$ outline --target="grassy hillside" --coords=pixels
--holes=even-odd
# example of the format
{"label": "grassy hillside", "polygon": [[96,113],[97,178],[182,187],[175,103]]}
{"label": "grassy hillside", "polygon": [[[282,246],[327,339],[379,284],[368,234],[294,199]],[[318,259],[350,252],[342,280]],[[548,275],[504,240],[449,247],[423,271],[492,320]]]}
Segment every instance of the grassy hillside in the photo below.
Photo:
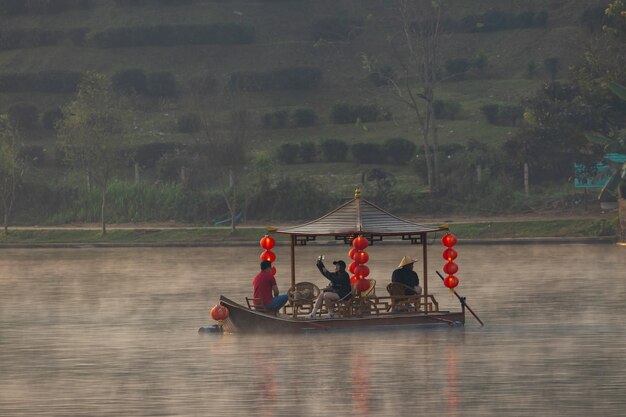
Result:
{"label": "grassy hillside", "polygon": [[[87,72],[96,71],[112,76],[119,71],[137,68],[149,73],[170,72],[175,77],[178,93],[174,98],[143,97],[139,102],[141,117],[139,129],[144,142],[194,142],[199,136],[179,132],[175,123],[181,115],[199,110],[196,92],[198,78],[209,76],[217,81],[216,89],[202,98],[201,111],[221,115],[234,99],[227,85],[232,74],[244,71],[269,72],[280,68],[307,66],[321,68],[322,82],[315,89],[252,92],[237,95],[238,102],[254,114],[253,148],[274,151],[280,144],[336,138],[349,142],[379,142],[392,137],[402,137],[417,141],[415,122],[405,107],[393,99],[386,88],[372,85],[362,64],[363,53],[375,58],[379,64],[397,66],[385,38],[399,25],[393,1],[367,0],[283,0],[229,1],[207,0],[181,1],[179,5],[160,5],[164,1],[144,0],[142,6],[123,6],[130,1],[106,0],[77,1],[67,10],[54,13],[36,12],[0,16],[2,35],[17,31],[39,30],[62,33],[61,40],[49,46],[0,49],[0,75],[12,73],[35,73],[52,70]],[[489,125],[479,108],[487,104],[518,104],[522,98],[531,94],[549,77],[542,64],[546,58],[559,58],[561,76],[565,76],[568,67],[580,60],[587,34],[579,20],[584,11],[607,3],[599,0],[532,0],[518,1],[486,0],[466,1],[448,1],[446,18],[457,23],[468,16],[494,11],[512,14],[527,12],[548,14],[546,26],[478,33],[457,31],[445,35],[442,44],[442,63],[452,59],[470,59],[478,54],[485,56],[487,65],[482,71],[441,83],[437,90],[437,98],[459,103],[463,109],[455,120],[438,120],[441,143],[466,143],[470,138],[495,146],[514,133],[516,127]],[[233,23],[254,28],[254,43],[234,45],[188,45],[103,48],[93,44],[95,35],[113,28],[164,25],[203,25]],[[322,162],[301,166],[286,165],[279,168],[281,172],[318,177],[319,181],[333,181],[336,189],[352,189],[365,167],[352,162],[331,164]],[[332,106],[340,102],[355,104],[375,104],[389,110],[394,117],[361,125],[332,123],[330,117]],[[68,102],[73,94],[0,91],[0,112],[6,112],[15,104],[28,103],[36,106],[40,114]],[[47,163],[29,172],[32,178],[57,180],[62,170],[51,162],[54,156],[54,132],[40,126],[25,132],[25,142],[45,147]],[[263,116],[270,111],[310,108],[319,116],[313,127],[269,129],[263,126]],[[320,20],[339,18],[357,21],[355,35],[342,40],[314,40],[313,32]],[[386,165],[384,169],[393,172],[401,180],[414,181],[411,167]],[[536,63],[536,72],[531,78],[528,74],[528,64]]]}

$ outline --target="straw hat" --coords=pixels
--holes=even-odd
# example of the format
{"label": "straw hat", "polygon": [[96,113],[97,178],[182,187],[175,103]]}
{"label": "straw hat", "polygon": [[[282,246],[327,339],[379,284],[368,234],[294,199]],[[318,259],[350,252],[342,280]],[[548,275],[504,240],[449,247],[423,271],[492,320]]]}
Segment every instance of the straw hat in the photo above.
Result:
{"label": "straw hat", "polygon": [[404,256],[398,266],[398,268],[401,268],[407,265],[417,262],[417,260],[409,257],[408,256]]}

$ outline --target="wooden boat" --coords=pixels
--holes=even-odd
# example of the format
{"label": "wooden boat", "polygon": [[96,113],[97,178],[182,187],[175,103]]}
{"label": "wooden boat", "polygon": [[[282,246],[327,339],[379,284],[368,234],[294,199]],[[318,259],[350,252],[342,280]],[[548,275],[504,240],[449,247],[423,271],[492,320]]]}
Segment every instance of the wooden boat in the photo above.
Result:
{"label": "wooden boat", "polygon": [[[206,332],[220,331],[250,333],[297,333],[346,329],[441,326],[461,326],[465,324],[465,314],[466,308],[482,323],[466,303],[464,298],[455,293],[461,304],[461,309],[457,311],[439,310],[439,304],[429,289],[427,255],[427,235],[434,233],[448,233],[448,226],[424,226],[397,217],[361,198],[358,188],[354,198],[322,217],[306,224],[278,229],[268,229],[269,233],[289,235],[291,240],[291,287],[289,291],[289,302],[279,314],[273,314],[259,309],[247,298],[247,305],[240,304],[222,295],[219,303],[228,309],[229,317],[218,325],[199,329]],[[339,303],[337,312],[333,318],[308,318],[316,297],[298,298],[298,288],[307,284],[307,288],[316,287],[311,283],[297,283],[295,267],[295,249],[325,235],[350,245],[355,236],[366,237],[370,245],[391,238],[400,239],[409,243],[421,245],[423,269],[420,274],[423,291],[421,295],[407,296],[388,287],[389,295],[379,296],[374,293],[353,291],[352,297]]]}

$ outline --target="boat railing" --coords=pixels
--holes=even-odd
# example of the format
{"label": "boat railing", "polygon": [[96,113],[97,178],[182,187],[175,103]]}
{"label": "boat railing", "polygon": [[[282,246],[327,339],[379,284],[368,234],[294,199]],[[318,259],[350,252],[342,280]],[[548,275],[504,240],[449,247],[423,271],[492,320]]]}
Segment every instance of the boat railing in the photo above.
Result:
{"label": "boat railing", "polygon": [[[412,313],[435,313],[439,312],[439,303],[433,295],[420,295],[397,297],[399,296],[369,296],[365,297],[355,296],[348,301],[343,302],[338,311],[341,316],[346,317],[382,316]],[[312,311],[314,300],[307,303],[288,303],[283,309],[282,313],[293,317],[300,318],[306,317]],[[324,304],[319,312],[322,315],[328,313]]]}

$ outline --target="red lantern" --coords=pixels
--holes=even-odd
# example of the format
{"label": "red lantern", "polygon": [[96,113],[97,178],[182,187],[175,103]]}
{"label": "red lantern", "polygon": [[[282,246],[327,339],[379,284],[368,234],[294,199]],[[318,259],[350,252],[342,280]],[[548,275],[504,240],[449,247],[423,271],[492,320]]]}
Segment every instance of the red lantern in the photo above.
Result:
{"label": "red lantern", "polygon": [[277,270],[276,269],[273,265],[271,269],[271,274],[274,276],[275,275]]}
{"label": "red lantern", "polygon": [[261,253],[260,257],[261,261],[265,261],[266,260],[272,263],[276,260],[276,256],[272,251],[268,250],[267,250],[262,253]]}
{"label": "red lantern", "polygon": [[217,321],[222,321],[229,317],[229,312],[227,308],[224,306],[220,305],[216,305],[211,309],[210,314],[211,318],[212,318]]}
{"label": "red lantern", "polygon": [[452,289],[454,289],[459,283],[459,281],[457,277],[453,275],[448,275],[444,280],[444,285],[449,288]]}
{"label": "red lantern", "polygon": [[354,260],[359,264],[366,264],[369,259],[369,255],[364,251],[358,251],[355,253]]}
{"label": "red lantern", "polygon": [[358,265],[358,263],[356,262],[352,262],[349,266],[349,270],[351,274],[353,274],[355,273],[355,269]]}
{"label": "red lantern", "polygon": [[443,270],[446,274],[451,275],[455,274],[458,270],[459,269],[457,264],[451,261],[444,265]]}
{"label": "red lantern", "polygon": [[443,259],[447,260],[448,261],[452,261],[456,259],[458,255],[457,251],[451,248],[448,248],[443,251]]}
{"label": "red lantern", "polygon": [[368,276],[370,272],[369,268],[365,265],[358,265],[355,269],[355,274],[358,279],[362,279]]}
{"label": "red lantern", "polygon": [[455,235],[453,234],[447,233],[449,234],[444,235],[441,240],[443,245],[449,248],[453,247],[457,242],[457,239]]}
{"label": "red lantern", "polygon": [[260,245],[263,249],[268,250],[272,249],[275,245],[275,240],[271,237],[267,235],[260,240]]}
{"label": "red lantern", "polygon": [[363,279],[358,279],[356,283],[356,290],[361,293],[366,291],[370,288],[371,284],[369,280]]}
{"label": "red lantern", "polygon": [[357,277],[353,275],[350,279],[350,283],[353,284],[355,284],[357,281]]}
{"label": "red lantern", "polygon": [[357,249],[353,248],[351,248],[349,252],[349,255],[350,259],[354,260],[355,254],[357,253]]}
{"label": "red lantern", "polygon": [[359,236],[352,240],[352,247],[358,250],[364,250],[369,244],[367,239],[363,236]]}

